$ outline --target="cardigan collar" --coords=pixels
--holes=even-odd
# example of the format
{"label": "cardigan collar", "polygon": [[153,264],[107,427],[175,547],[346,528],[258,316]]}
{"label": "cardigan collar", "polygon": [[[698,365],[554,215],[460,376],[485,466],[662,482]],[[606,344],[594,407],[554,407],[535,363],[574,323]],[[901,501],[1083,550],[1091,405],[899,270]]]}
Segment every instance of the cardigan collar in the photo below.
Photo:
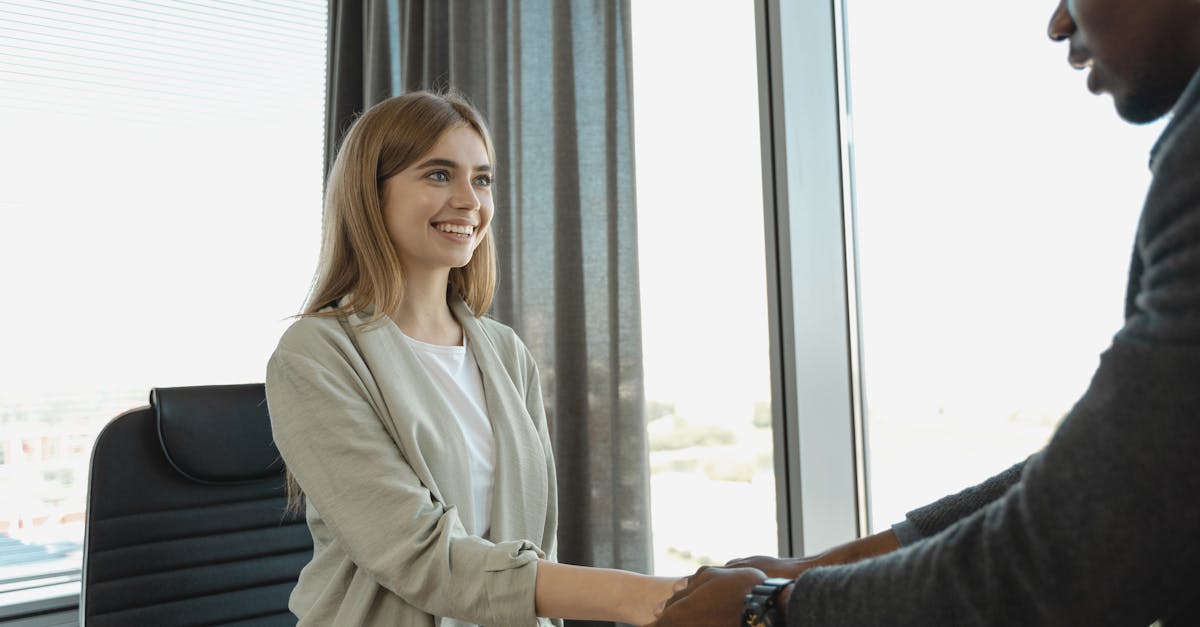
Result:
{"label": "cardigan collar", "polygon": [[[550,482],[547,473],[547,464],[536,427],[525,403],[526,383],[502,355],[502,338],[496,338],[460,298],[450,300],[451,311],[463,329],[467,345],[480,369],[488,415],[492,424],[497,458],[494,480],[490,537],[504,539],[527,538],[539,541],[549,503]],[[447,401],[435,392],[436,388],[397,325],[388,316],[374,325],[364,326],[374,313],[372,307],[348,316],[362,357],[377,380],[386,376],[407,377],[403,387],[416,392],[397,398],[385,398],[387,412],[396,432],[404,432],[407,426],[423,421],[457,425],[457,418]],[[406,457],[437,499],[446,504],[445,486],[439,486],[438,479],[416,451],[405,451]],[[465,439],[459,428],[439,429],[465,457],[467,451]],[[454,500],[460,509],[469,509],[467,494],[459,493]],[[400,370],[390,375],[383,374],[396,369]]]}

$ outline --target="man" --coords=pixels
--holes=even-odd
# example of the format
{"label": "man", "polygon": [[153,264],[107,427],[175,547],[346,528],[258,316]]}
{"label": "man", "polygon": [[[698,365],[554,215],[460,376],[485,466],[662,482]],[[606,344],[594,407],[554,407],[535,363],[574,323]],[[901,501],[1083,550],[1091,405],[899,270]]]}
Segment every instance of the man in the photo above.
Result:
{"label": "man", "polygon": [[1060,0],[1050,20],[1049,37],[1069,43],[1069,61],[1073,67],[1090,70],[1087,82],[1090,91],[1111,94],[1120,117],[1139,124],[1173,113],[1151,156],[1152,180],[1137,233],[1127,292],[1125,324],[1115,336],[1088,389],[1044,449],[990,481],[912,512],[893,529],[806,559],[749,558],[731,563],[729,568],[700,569],[669,601],[656,627],[731,627],[745,623],[792,626],[1073,625],[1200,625],[1200,0]]}

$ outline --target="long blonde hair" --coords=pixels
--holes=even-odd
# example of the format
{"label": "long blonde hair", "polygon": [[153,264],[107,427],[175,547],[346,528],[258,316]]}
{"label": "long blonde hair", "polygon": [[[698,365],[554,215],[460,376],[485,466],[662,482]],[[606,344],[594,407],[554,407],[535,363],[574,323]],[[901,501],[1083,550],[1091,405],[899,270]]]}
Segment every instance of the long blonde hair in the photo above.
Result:
{"label": "long blonde hair", "polygon": [[[381,196],[384,182],[427,153],[447,130],[464,125],[476,131],[484,143],[490,162],[495,162],[494,147],[482,115],[459,94],[418,91],[385,100],[369,108],[352,125],[342,143],[328,177],[324,205],[323,240],[316,274],[301,316],[335,317],[375,309],[366,324],[374,324],[397,310],[404,297],[404,269],[383,221]],[[477,316],[482,316],[491,305],[496,285],[496,255],[490,228],[486,230],[467,265],[450,271],[446,297],[461,297]],[[303,502],[302,490],[289,469],[287,476],[288,510],[300,512]]]}

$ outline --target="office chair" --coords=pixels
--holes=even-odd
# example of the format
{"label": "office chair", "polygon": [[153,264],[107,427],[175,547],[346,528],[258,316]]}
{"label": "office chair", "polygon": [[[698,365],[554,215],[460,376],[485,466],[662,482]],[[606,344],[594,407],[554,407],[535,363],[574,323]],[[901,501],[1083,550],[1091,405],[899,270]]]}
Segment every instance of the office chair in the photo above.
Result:
{"label": "office chair", "polygon": [[272,440],[263,384],[166,388],[152,389],[149,406],[130,410],[113,419],[98,435],[92,455],[87,501],[80,620],[85,627],[132,626],[234,625],[260,627],[297,624],[286,603],[301,569],[311,558],[312,540],[302,517],[286,513],[283,466]]}

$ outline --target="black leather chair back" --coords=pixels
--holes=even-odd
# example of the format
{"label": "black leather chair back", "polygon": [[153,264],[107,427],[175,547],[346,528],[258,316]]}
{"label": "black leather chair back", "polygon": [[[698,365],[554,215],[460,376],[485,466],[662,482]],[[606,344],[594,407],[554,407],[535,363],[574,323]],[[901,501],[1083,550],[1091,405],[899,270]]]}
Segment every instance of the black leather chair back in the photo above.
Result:
{"label": "black leather chair back", "polygon": [[262,626],[296,625],[296,618],[287,610],[287,600],[301,569],[311,558],[312,541],[302,516],[287,515],[283,466],[272,440],[263,384],[153,389],[149,406],[132,410],[113,419],[99,434],[91,457],[80,617],[85,627],[216,625]]}

